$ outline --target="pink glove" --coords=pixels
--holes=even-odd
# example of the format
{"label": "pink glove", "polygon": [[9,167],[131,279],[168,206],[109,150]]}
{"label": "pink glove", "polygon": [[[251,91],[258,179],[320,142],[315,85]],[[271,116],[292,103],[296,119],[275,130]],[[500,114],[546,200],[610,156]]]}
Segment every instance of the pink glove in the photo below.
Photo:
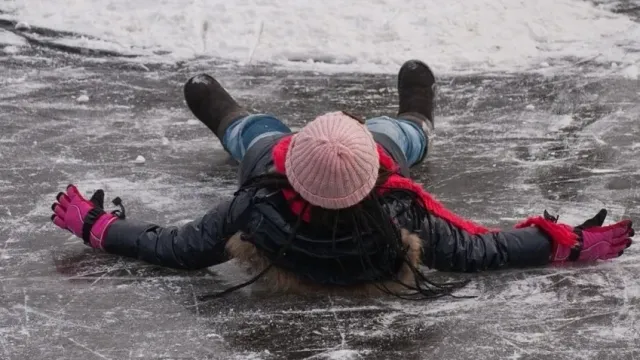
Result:
{"label": "pink glove", "polygon": [[[608,226],[602,226],[607,215],[606,209],[602,209],[597,215],[571,230],[578,235],[578,245],[571,247],[558,245],[552,255],[552,261],[556,262],[575,261],[585,261],[606,260],[618,257],[622,255],[625,249],[629,247],[632,243],[631,237],[635,236],[631,220],[624,220]],[[545,212],[545,218],[550,219],[557,222],[557,218],[553,218],[549,214]],[[570,227],[567,224],[562,226]]]}
{"label": "pink glove", "polygon": [[66,193],[62,192],[57,195],[56,202],[51,206],[54,213],[51,218],[54,224],[63,229],[68,230],[75,235],[83,239],[84,243],[94,248],[103,249],[103,241],[110,225],[119,218],[124,220],[125,216],[124,208],[119,197],[113,200],[114,204],[121,207],[121,211],[114,211],[110,213],[106,213],[103,209],[104,205],[104,194],[103,190],[97,190],[93,195],[89,201],[85,199],[74,185],[68,185]]}

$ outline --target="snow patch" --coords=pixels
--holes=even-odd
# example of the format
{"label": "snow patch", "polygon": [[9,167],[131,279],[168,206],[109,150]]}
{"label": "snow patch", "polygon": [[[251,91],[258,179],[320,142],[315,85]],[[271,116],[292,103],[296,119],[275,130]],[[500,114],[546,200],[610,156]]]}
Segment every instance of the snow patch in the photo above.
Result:
{"label": "snow patch", "polygon": [[31,26],[27,23],[23,21],[19,21],[21,22],[16,23],[15,28],[16,30],[23,31],[30,30],[31,28]]}
{"label": "snow patch", "polygon": [[584,168],[584,170],[586,170],[594,174],[602,174],[619,173],[623,171],[619,169],[604,169],[588,168]]}
{"label": "snow patch", "polygon": [[171,61],[196,58],[200,56],[221,58],[243,62],[272,62],[290,67],[327,71],[396,72],[400,64],[409,58],[418,58],[430,63],[438,72],[519,71],[542,67],[571,65],[567,58],[587,59],[605,64],[616,62],[622,66],[638,63],[640,53],[627,51],[640,46],[640,25],[624,15],[615,14],[582,0],[549,0],[527,1],[499,0],[452,0],[444,2],[437,0],[378,1],[354,0],[347,3],[341,0],[326,0],[321,2],[292,0],[249,0],[233,2],[219,0],[203,1],[152,1],[90,0],[70,2],[66,0],[23,0],[11,4],[0,17],[58,30],[74,31],[88,37],[60,39],[66,44],[87,47],[99,47]]}
{"label": "snow patch", "polygon": [[340,312],[358,312],[367,311],[382,310],[382,308],[377,306],[362,306],[360,307],[341,307],[321,308],[317,308],[302,310],[290,310],[282,311],[283,314],[310,314],[327,313],[332,314]]}
{"label": "snow patch", "polygon": [[627,67],[621,72],[624,77],[629,79],[636,80],[639,78],[639,69],[637,65],[632,65]]}
{"label": "snow patch", "polygon": [[89,101],[89,97],[87,95],[83,94],[84,95],[81,95],[75,100],[79,103],[85,103]]}
{"label": "snow patch", "polygon": [[60,157],[58,158],[57,158],[53,161],[57,164],[82,164],[83,162],[82,160],[73,158]]}
{"label": "snow patch", "polygon": [[133,163],[138,164],[143,164],[147,161],[146,160],[142,155],[138,155],[134,161],[133,162]]}
{"label": "snow patch", "polygon": [[266,350],[265,350],[261,352],[248,352],[243,354],[237,355],[233,358],[236,360],[261,360],[266,358],[267,357],[271,356],[271,355],[270,351]]}
{"label": "snow patch", "polygon": [[25,39],[11,32],[4,30],[0,29],[0,45],[6,45],[19,47],[28,45]]}
{"label": "snow patch", "polygon": [[207,76],[200,74],[202,75],[196,75],[196,76],[192,78],[191,83],[196,84],[203,84],[208,85],[210,82],[210,78]]}
{"label": "snow patch", "polygon": [[14,55],[19,53],[21,49],[15,46],[11,45],[3,48],[3,52],[10,55]]}
{"label": "snow patch", "polygon": [[554,132],[564,129],[570,126],[573,122],[573,117],[570,115],[562,115],[557,117],[558,118],[554,117],[551,119],[551,125],[548,127],[549,131]]}
{"label": "snow patch", "polygon": [[337,350],[329,352],[326,353],[324,359],[331,360],[349,360],[362,359],[361,353],[360,351],[344,349],[342,350]]}

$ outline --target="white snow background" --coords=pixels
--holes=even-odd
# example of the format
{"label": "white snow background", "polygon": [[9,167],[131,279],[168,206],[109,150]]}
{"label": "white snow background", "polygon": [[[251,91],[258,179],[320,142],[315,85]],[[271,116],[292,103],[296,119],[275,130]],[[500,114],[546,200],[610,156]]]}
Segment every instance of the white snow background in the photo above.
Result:
{"label": "white snow background", "polygon": [[[172,61],[211,57],[247,63],[269,62],[295,68],[320,71],[396,72],[400,64],[410,58],[418,58],[431,64],[439,73],[561,71],[585,61],[593,61],[607,66],[608,72],[629,78],[637,78],[640,64],[640,24],[583,0],[325,0],[321,1],[299,0],[136,0],[4,0],[0,6],[0,19],[20,21],[36,26],[86,35],[55,40],[70,45],[113,50],[121,53],[145,55],[146,61]],[[9,44],[5,52],[14,53],[21,42],[9,32],[0,30],[0,43]]]}

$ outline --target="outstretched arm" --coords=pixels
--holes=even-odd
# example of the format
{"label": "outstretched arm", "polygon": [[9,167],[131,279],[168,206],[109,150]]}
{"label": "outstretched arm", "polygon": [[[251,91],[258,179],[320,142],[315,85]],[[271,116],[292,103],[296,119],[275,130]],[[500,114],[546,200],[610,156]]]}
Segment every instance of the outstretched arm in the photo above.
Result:
{"label": "outstretched arm", "polygon": [[109,228],[103,243],[103,249],[110,253],[139,259],[149,263],[175,268],[186,269],[199,269],[215,265],[229,260],[225,251],[226,240],[233,234],[232,223],[234,217],[230,214],[232,209],[238,202],[234,198],[224,201],[201,217],[179,227],[173,226],[162,227],[158,225],[128,220],[117,220]]}
{"label": "outstretched arm", "polygon": [[508,267],[542,266],[549,263],[552,250],[552,243],[547,235],[535,227],[488,233],[477,235],[457,227],[438,217],[429,214],[425,217],[420,236],[423,241],[423,263],[428,267],[443,271],[452,271],[469,272],[487,270],[493,270]]}
{"label": "outstretched arm", "polygon": [[115,254],[139,259],[153,264],[182,269],[199,269],[215,265],[228,260],[228,256],[225,251],[226,240],[238,231],[242,216],[248,210],[250,193],[242,192],[232,198],[222,202],[203,216],[182,226],[165,227],[154,224],[121,219],[114,215],[103,211],[102,199],[96,200],[95,194],[90,201],[85,199],[74,186],[69,186],[66,193],[60,193],[57,198],[58,202],[53,205],[54,214],[52,218],[54,223],[60,227],[68,230],[84,240],[87,245]]}
{"label": "outstretched arm", "polygon": [[475,231],[473,227],[429,214],[425,215],[420,234],[423,244],[423,264],[442,271],[462,271],[466,272],[498,269],[508,267],[524,267],[545,265],[554,262],[606,260],[621,256],[624,250],[631,245],[634,232],[631,220],[623,220],[608,226],[602,226],[607,213],[603,208],[596,216],[575,227],[557,222],[557,218],[553,218],[545,212],[544,216],[532,217],[517,225],[515,229],[496,231]]}

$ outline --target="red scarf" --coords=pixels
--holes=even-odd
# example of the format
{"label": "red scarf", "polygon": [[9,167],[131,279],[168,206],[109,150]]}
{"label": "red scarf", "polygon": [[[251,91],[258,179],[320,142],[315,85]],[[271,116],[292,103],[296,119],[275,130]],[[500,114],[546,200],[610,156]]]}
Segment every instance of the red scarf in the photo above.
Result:
{"label": "red scarf", "polygon": [[[489,229],[481,225],[460,217],[449,210],[442,204],[434,198],[419,184],[408,178],[402,176],[397,173],[399,167],[383,148],[378,143],[377,148],[381,167],[387,169],[393,173],[384,184],[377,189],[379,196],[393,189],[401,189],[411,191],[419,196],[423,204],[430,213],[446,221],[452,225],[472,235],[478,235],[500,231],[500,229]],[[572,246],[576,243],[577,235],[565,226],[551,222],[541,217],[532,217],[517,225],[516,228],[532,226],[537,226],[546,233],[557,243]],[[285,175],[285,160],[292,136],[286,136],[273,149],[272,154],[276,171]],[[301,199],[295,200],[297,193],[292,190],[283,190],[284,196],[290,202],[292,211],[299,216],[305,205],[305,201]],[[308,209],[303,216],[303,220],[310,221],[310,213]]]}

